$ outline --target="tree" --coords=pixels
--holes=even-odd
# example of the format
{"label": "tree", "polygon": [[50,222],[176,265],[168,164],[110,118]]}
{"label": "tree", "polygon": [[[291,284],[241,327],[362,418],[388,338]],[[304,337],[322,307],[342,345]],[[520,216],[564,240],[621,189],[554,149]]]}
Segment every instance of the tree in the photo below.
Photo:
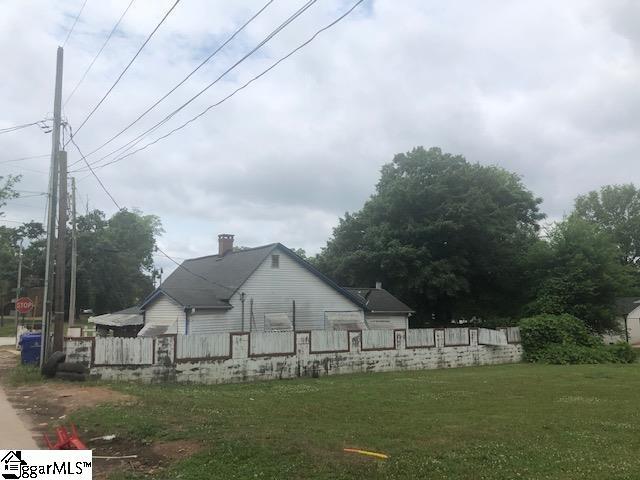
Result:
{"label": "tree", "polygon": [[609,234],[577,216],[571,216],[551,229],[548,243],[536,251],[535,258],[530,259],[531,265],[536,265],[537,272],[533,271],[532,276],[538,280],[534,288],[536,299],[528,305],[528,311],[532,314],[569,314],[581,319],[594,331],[601,332],[616,328],[615,296],[628,294],[632,284],[632,269],[620,261],[618,247]]}
{"label": "tree", "polygon": [[544,217],[539,211],[540,200],[523,186],[518,176],[501,168],[469,163],[463,157],[443,153],[439,148],[426,149],[419,147],[405,154],[397,154],[391,163],[384,165],[374,194],[359,212],[345,214],[316,261],[319,268],[345,285],[367,286],[380,279],[391,291],[417,310],[416,318],[421,325],[434,318],[439,324],[455,317],[514,315],[527,300],[528,290],[524,284],[523,267],[527,251],[537,243],[538,221]]}
{"label": "tree", "polygon": [[97,313],[116,311],[136,304],[153,290],[153,275],[154,271],[153,254],[155,250],[155,237],[163,232],[158,216],[144,215],[138,211],[121,210],[107,220],[103,212],[95,210],[78,218],[78,305],[83,308],[91,308]]}
{"label": "tree", "polygon": [[3,216],[4,214],[1,209],[6,205],[6,201],[10,199],[19,198],[19,193],[15,191],[14,187],[16,183],[20,181],[21,176],[7,175],[6,180],[4,176],[0,176],[0,216]]}
{"label": "tree", "polygon": [[612,185],[603,186],[599,191],[592,191],[576,198],[574,215],[596,226],[600,229],[610,234],[612,238],[617,244],[620,250],[620,255],[626,263],[638,264],[640,259],[640,191],[632,184]]}

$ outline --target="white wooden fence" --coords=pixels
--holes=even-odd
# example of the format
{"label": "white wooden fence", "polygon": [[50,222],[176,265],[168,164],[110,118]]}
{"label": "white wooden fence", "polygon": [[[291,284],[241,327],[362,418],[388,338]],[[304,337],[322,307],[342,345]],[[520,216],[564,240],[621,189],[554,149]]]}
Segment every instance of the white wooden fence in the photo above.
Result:
{"label": "white wooden fence", "polygon": [[313,353],[336,352],[345,352],[349,351],[349,332],[345,330],[340,331],[320,330],[313,330],[310,335],[310,352]]}
{"label": "white wooden fence", "polygon": [[189,359],[202,359],[213,358],[230,357],[230,333],[218,333],[220,334],[198,335],[178,335],[176,339],[176,357],[178,360]]}
{"label": "white wooden fence", "polygon": [[447,346],[454,346],[469,345],[470,341],[468,328],[445,328],[444,345]]}
{"label": "white wooden fence", "polygon": [[[264,356],[297,355],[296,337],[306,332],[257,332],[233,334],[227,333],[200,335],[174,335],[156,338],[146,337],[127,338],[115,337],[99,337],[91,339],[78,339],[79,343],[89,341],[90,348],[84,348],[83,358],[95,365],[150,365],[158,363],[168,355],[171,362],[211,360],[222,360],[236,357],[234,336],[244,337],[247,343],[244,352],[251,357]],[[473,345],[506,346],[520,341],[520,333],[517,326],[495,330],[480,328],[415,329],[399,330],[402,340],[396,345],[396,330],[364,330],[359,332],[322,330],[308,332],[309,354],[353,352],[359,335],[360,350],[364,351],[463,346],[471,345],[471,331],[475,331]],[[67,338],[67,344],[80,353],[74,342],[75,338]]]}
{"label": "white wooden fence", "polygon": [[503,331],[492,330],[484,328],[478,328],[478,344],[483,345],[503,346],[508,344],[507,339],[507,334]]}
{"label": "white wooden fence", "polygon": [[264,355],[291,354],[295,354],[295,332],[252,332],[250,335],[250,355]]}
{"label": "white wooden fence", "polygon": [[94,362],[98,365],[149,365],[153,364],[153,355],[154,343],[153,338],[147,337],[126,338],[122,337],[97,337],[95,340],[95,354]]}
{"label": "white wooden fence", "polygon": [[361,332],[362,336],[362,350],[383,349],[395,349],[395,334],[394,330],[364,330]]}
{"label": "white wooden fence", "polygon": [[435,347],[435,329],[408,329],[406,335],[406,344],[407,348],[420,348]]}

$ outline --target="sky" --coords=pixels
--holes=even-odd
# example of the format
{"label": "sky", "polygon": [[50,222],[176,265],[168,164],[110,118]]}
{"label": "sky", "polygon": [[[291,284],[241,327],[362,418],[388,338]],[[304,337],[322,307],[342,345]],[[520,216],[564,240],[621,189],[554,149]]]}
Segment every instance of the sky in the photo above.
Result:
{"label": "sky", "polygon": [[[521,174],[525,186],[544,199],[542,209],[552,221],[570,212],[575,197],[606,184],[640,182],[637,165],[640,140],[640,2],[634,0],[484,0],[365,0],[346,18],[234,96],[170,136],[109,166],[100,166],[118,155],[100,159],[145,132],[228,70],[306,2],[276,0],[184,84],[117,139],[92,155],[87,155],[123,129],[184,78],[268,1],[181,0],[94,114],[79,128],[176,0],[134,0],[114,34],[73,96],[67,99],[131,0],[88,0],[64,48],[64,119],[76,133],[75,140],[109,191],[121,206],[160,216],[164,229],[158,245],[177,260],[217,252],[217,233],[235,233],[237,245],[250,247],[276,242],[317,254],[345,212],[358,210],[375,189],[381,166],[416,146],[435,147],[485,165],[496,165]],[[52,117],[56,48],[63,44],[85,0],[0,0],[0,129]],[[356,0],[319,0],[264,45],[137,145],[150,143],[224,98],[348,10]],[[35,126],[0,135],[0,175],[22,174],[18,188],[25,197],[8,202],[1,224],[45,219],[46,196],[33,194],[47,190],[51,134]],[[68,159],[78,184],[78,212],[97,208],[111,215],[118,210],[89,171],[82,167],[77,149],[68,143]],[[171,262],[158,255],[157,264],[171,270]]]}

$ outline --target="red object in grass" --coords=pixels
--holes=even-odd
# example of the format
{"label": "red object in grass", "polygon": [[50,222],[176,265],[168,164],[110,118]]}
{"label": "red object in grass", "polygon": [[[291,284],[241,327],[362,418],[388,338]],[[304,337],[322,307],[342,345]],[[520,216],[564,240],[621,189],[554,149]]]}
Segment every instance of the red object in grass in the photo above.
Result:
{"label": "red object in grass", "polygon": [[66,430],[64,426],[60,426],[56,428],[56,433],[58,441],[53,445],[45,433],[44,436],[44,440],[50,450],[65,450],[69,449],[84,450],[89,450],[80,439],[76,428],[74,424],[71,424],[71,434]]}

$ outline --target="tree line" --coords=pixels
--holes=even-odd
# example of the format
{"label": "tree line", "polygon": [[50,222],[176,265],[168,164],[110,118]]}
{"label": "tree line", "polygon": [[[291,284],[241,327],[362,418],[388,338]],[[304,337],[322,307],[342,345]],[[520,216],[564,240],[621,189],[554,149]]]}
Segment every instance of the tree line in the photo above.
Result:
{"label": "tree line", "polygon": [[325,248],[313,260],[321,270],[345,285],[370,286],[379,281],[417,311],[411,320],[414,326],[439,325],[462,319],[490,324],[513,323],[520,318],[540,314],[571,314],[581,319],[595,331],[616,329],[615,297],[640,295],[639,259],[640,255],[640,192],[632,184],[608,186],[578,197],[571,214],[544,229],[542,222],[546,218],[540,209],[542,200],[525,187],[518,175],[499,167],[471,163],[461,156],[444,153],[438,148],[417,147],[409,152],[396,155],[392,162],[383,166],[375,192],[358,212],[344,214]]}
{"label": "tree line", "polygon": [[[540,208],[542,200],[525,187],[520,176],[503,168],[468,162],[463,156],[444,153],[439,148],[418,148],[397,155],[383,167],[375,191],[359,211],[344,214],[322,252],[309,260],[330,277],[347,286],[372,286],[377,281],[417,311],[411,318],[412,326],[442,325],[460,319],[485,324],[507,324],[531,315],[568,313],[580,318],[594,331],[616,329],[615,297],[640,295],[640,192],[633,184],[606,186],[576,198],[572,212],[560,220],[545,226],[545,215]],[[122,209],[110,218],[97,209],[78,218],[78,306],[102,313],[130,307],[152,291],[157,272],[153,262],[156,238],[163,231],[159,217]],[[44,277],[44,231],[40,223],[31,222],[15,228],[0,226],[0,294],[15,288],[17,245],[22,238],[27,244],[24,255],[25,282],[41,285]],[[14,187],[19,177],[0,178],[0,217],[6,201],[17,196]]]}
{"label": "tree line", "polygon": [[[93,210],[77,218],[78,257],[77,274],[77,310],[89,309],[98,314],[116,311],[136,304],[153,290],[155,279],[158,273],[154,265],[153,256],[156,244],[156,237],[163,232],[160,220],[156,215],[146,215],[139,211],[122,209],[109,218],[101,210]],[[44,284],[46,246],[45,231],[41,223],[32,221],[17,227],[0,226],[0,294],[7,303],[15,294],[18,263],[17,258],[20,242],[24,243],[22,284],[25,290],[31,287],[40,287]],[[20,177],[0,178],[0,219],[3,214],[2,210],[7,201],[18,196],[14,188]],[[68,242],[66,278],[69,283],[71,257],[70,242]],[[65,310],[69,308],[68,299]],[[68,232],[67,239],[72,235]]]}

